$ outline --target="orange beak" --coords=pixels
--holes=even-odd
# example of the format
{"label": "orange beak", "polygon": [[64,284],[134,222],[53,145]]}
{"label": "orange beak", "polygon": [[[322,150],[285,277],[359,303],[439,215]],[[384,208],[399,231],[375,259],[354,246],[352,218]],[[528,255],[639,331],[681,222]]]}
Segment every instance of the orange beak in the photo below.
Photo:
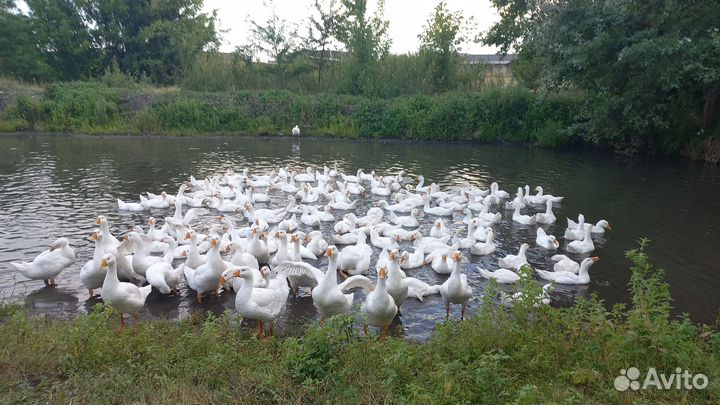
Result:
{"label": "orange beak", "polygon": [[461,261],[462,257],[462,254],[460,252],[456,252],[453,256],[453,260],[457,262]]}
{"label": "orange beak", "polygon": [[185,240],[187,240],[191,239],[191,236],[190,232],[186,232],[185,236]]}
{"label": "orange beak", "polygon": [[331,248],[327,248],[325,254],[323,254],[327,257],[331,257],[333,252]]}
{"label": "orange beak", "polygon": [[93,232],[93,233],[90,238],[92,239],[90,240],[96,241],[97,239],[97,233]]}
{"label": "orange beak", "polygon": [[55,248],[54,244],[51,244],[49,248],[49,252],[50,250],[51,252],[55,250]]}
{"label": "orange beak", "polygon": [[217,246],[217,241],[216,239],[212,239],[210,243],[211,246],[213,247]]}
{"label": "orange beak", "polygon": [[98,225],[102,222],[101,221],[100,217],[97,217],[95,223],[95,224],[99,224]]}
{"label": "orange beak", "polygon": [[384,266],[379,269],[379,278],[384,279],[387,277],[387,271],[385,266]]}
{"label": "orange beak", "polygon": [[612,230],[612,226],[608,223],[607,228],[608,230]]}
{"label": "orange beak", "polygon": [[596,257],[591,257],[591,260],[594,262],[596,262],[600,260],[599,257],[595,256]]}
{"label": "orange beak", "polygon": [[101,262],[101,268],[105,268],[109,265],[108,264],[106,259],[102,259]]}

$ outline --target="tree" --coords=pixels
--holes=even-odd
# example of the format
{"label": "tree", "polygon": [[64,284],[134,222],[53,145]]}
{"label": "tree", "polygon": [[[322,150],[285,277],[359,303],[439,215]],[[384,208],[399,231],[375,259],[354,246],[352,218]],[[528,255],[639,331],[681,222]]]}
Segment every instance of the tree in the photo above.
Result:
{"label": "tree", "polygon": [[335,37],[345,45],[350,55],[350,59],[348,67],[348,81],[345,89],[351,94],[368,94],[372,88],[372,82],[379,60],[388,54],[391,42],[387,35],[389,23],[383,19],[384,7],[384,0],[379,0],[377,12],[371,17],[367,17],[367,0],[341,0],[342,8],[338,16],[335,33]]}
{"label": "tree", "polygon": [[631,0],[609,0],[600,2],[589,0],[493,0],[502,18],[485,36],[486,43],[519,50],[519,60],[525,60],[526,71],[536,76],[535,84],[542,89],[556,90],[566,88],[580,89],[587,95],[587,102],[581,129],[590,139],[608,141],[621,146],[645,141],[658,149],[678,150],[689,142],[707,137],[709,132],[719,133],[717,114],[720,95],[720,36],[717,23],[720,19],[720,3],[714,0],[659,0],[655,1]]}
{"label": "tree", "polygon": [[296,50],[296,46],[295,38],[297,35],[297,28],[278,16],[272,1],[262,3],[267,7],[271,8],[272,13],[268,19],[263,22],[259,23],[254,20],[249,20],[252,29],[250,29],[252,40],[251,46],[254,50],[268,57],[270,61],[278,65],[288,62],[292,53]]}
{"label": "tree", "polygon": [[98,73],[102,70],[100,59],[100,50],[92,45],[92,39],[89,33],[79,5],[74,0],[26,0],[30,12],[29,16],[38,48],[42,54],[45,63],[52,69],[53,75],[56,79],[67,80],[88,77]]}
{"label": "tree", "polygon": [[78,0],[88,21],[88,30],[92,38],[94,47],[103,50],[103,66],[108,67],[114,59],[123,71],[137,76],[146,75],[155,82],[166,83],[174,81],[181,71],[195,61],[197,57],[202,51],[215,48],[218,42],[215,26],[216,17],[214,12],[210,14],[202,12],[203,0],[126,1],[122,0]]}
{"label": "tree", "polygon": [[318,72],[318,85],[321,85],[322,81],[323,71],[326,65],[328,58],[328,52],[332,43],[334,33],[336,30],[339,8],[338,4],[336,0],[329,0],[324,8],[320,0],[316,0],[314,6],[317,15],[311,15],[308,29],[308,33],[304,41],[304,46],[307,51],[311,53],[309,56],[311,61],[314,62],[314,67]]}
{"label": "tree", "polygon": [[420,54],[426,65],[429,78],[435,91],[440,92],[449,90],[453,85],[458,65],[460,62],[458,54],[460,50],[460,44],[465,41],[468,28],[461,11],[450,12],[445,1],[441,1],[435,8],[434,13],[424,27],[424,32],[417,37],[421,40]]}
{"label": "tree", "polygon": [[42,55],[36,45],[30,18],[22,14],[17,8],[14,0],[0,0],[0,74],[9,75],[28,80],[41,78],[47,74],[47,68],[42,59]]}

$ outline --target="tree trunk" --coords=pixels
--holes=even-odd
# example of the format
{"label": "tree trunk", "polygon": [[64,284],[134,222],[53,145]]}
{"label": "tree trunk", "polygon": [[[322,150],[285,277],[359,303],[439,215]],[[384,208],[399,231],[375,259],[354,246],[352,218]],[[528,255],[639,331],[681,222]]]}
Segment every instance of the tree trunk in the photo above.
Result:
{"label": "tree trunk", "polygon": [[702,125],[702,130],[710,130],[714,124],[720,102],[720,87],[715,87],[708,92],[705,98],[705,103],[703,112]]}

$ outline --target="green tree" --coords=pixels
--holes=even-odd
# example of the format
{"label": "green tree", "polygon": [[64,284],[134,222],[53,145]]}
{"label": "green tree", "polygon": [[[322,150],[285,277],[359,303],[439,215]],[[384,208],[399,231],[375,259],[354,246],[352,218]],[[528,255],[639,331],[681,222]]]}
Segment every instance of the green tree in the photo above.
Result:
{"label": "green tree", "polygon": [[424,27],[423,33],[417,36],[421,40],[420,54],[426,65],[429,78],[435,91],[440,92],[446,91],[454,87],[458,66],[461,62],[458,54],[460,50],[460,44],[466,40],[467,25],[461,11],[449,11],[446,1],[441,1],[436,6],[433,14]]}
{"label": "green tree", "polygon": [[350,60],[348,66],[348,81],[345,89],[351,94],[368,94],[373,90],[372,82],[378,68],[378,61],[388,54],[391,42],[387,35],[388,21],[383,19],[384,9],[384,0],[379,0],[377,12],[371,17],[367,16],[367,0],[341,0],[342,9],[339,14],[335,32],[335,37],[344,44],[350,54]]}
{"label": "green tree", "polygon": [[315,70],[317,70],[318,85],[322,85],[322,78],[324,70],[328,60],[328,52],[333,41],[333,35],[336,30],[337,21],[339,12],[339,6],[336,0],[330,0],[324,3],[319,0],[316,0],[314,6],[316,14],[311,15],[309,22],[308,33],[304,41],[304,46],[306,51],[310,52],[309,59]]}
{"label": "green tree", "polygon": [[0,0],[0,74],[15,76],[26,80],[42,78],[47,72],[47,67],[44,63],[36,43],[30,18],[22,14],[17,8],[14,0]]}
{"label": "green tree", "polygon": [[600,2],[589,0],[493,0],[502,18],[486,35],[485,42],[519,50],[519,60],[524,62],[525,76],[535,76],[533,84],[542,89],[574,88],[582,90],[587,96],[587,105],[579,129],[591,139],[613,142],[620,146],[647,143],[658,149],[677,150],[710,134],[719,135],[717,113],[720,102],[720,36],[718,24],[720,20],[720,3],[714,0],[660,0],[654,1],[632,0],[609,0]]}
{"label": "green tree", "polygon": [[122,0],[78,0],[88,24],[88,29],[93,41],[93,46],[103,50],[103,66],[108,67],[114,59],[123,71],[138,76],[145,75],[157,82],[166,83],[175,81],[181,71],[195,61],[197,57],[202,51],[215,48],[218,42],[215,26],[216,17],[215,13],[207,14],[202,11],[203,0],[126,1]]}
{"label": "green tree", "polygon": [[30,13],[29,15],[37,44],[45,62],[51,69],[56,79],[67,80],[91,76],[99,73],[102,69],[99,49],[93,46],[90,34],[78,3],[72,0],[26,0]]}

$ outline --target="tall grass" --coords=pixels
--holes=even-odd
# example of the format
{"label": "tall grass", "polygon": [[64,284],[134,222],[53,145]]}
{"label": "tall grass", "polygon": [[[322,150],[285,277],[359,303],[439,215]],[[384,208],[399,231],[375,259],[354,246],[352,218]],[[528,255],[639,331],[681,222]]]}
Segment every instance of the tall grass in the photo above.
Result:
{"label": "tall grass", "polygon": [[[627,253],[633,264],[629,288],[633,297],[628,305],[617,305],[609,312],[598,299],[580,300],[572,308],[534,307],[529,299],[509,310],[496,304],[492,286],[484,292],[482,309],[469,320],[439,323],[430,342],[419,344],[392,337],[383,341],[360,335],[351,316],[333,318],[324,327],[310,326],[299,336],[258,341],[228,313],[220,317],[197,315],[182,321],[148,321],[128,330],[118,331],[115,316],[105,307],[67,322],[27,317],[17,306],[0,309],[0,403],[30,402],[179,403],[505,403],[524,404],[547,403],[717,403],[720,399],[720,335],[716,326],[695,326],[686,318],[669,318],[670,296],[662,274],[649,263],[642,246]],[[612,385],[621,370],[634,365],[641,370],[655,366],[660,373],[672,374],[678,367],[707,375],[711,384],[703,390],[653,389],[619,392]],[[529,280],[520,287],[530,297],[538,295],[540,287]]]}
{"label": "tall grass", "polygon": [[577,99],[563,96],[540,97],[518,87],[490,88],[480,92],[403,96],[391,98],[372,98],[325,93],[321,94],[303,95],[284,90],[214,92],[200,92],[179,90],[163,92],[144,86],[124,86],[124,76],[109,71],[100,81],[49,84],[44,98],[19,98],[0,113],[0,122],[15,122],[19,128],[46,131],[101,133],[119,132],[125,133],[260,134],[286,134],[291,127],[298,124],[305,135],[377,138],[399,138],[423,140],[446,140],[469,139],[490,141],[499,139],[535,143],[551,146],[571,142],[574,138],[567,130],[574,116]]}

